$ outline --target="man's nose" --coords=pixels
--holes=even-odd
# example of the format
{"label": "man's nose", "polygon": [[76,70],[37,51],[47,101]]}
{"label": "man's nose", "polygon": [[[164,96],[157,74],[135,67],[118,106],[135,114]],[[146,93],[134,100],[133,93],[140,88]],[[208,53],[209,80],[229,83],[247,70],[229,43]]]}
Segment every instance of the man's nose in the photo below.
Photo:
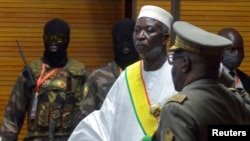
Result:
{"label": "man's nose", "polygon": [[138,37],[141,38],[145,38],[145,31],[143,30],[139,33]]}

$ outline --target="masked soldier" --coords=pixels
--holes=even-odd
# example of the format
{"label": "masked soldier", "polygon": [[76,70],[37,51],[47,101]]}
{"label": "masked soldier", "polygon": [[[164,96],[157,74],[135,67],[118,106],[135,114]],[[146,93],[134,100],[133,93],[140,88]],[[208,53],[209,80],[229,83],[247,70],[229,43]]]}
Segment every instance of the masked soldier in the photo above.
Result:
{"label": "masked soldier", "polygon": [[84,105],[82,106],[83,116],[84,118],[89,113],[94,110],[100,108],[106,95],[116,79],[125,68],[126,67],[131,64],[139,60],[139,56],[135,49],[132,37],[134,29],[135,23],[133,20],[125,18],[120,20],[113,26],[112,31],[113,45],[114,55],[114,59],[110,62],[99,67],[92,71],[90,75],[89,76],[87,83],[88,83],[88,92],[85,101],[89,101],[83,103],[88,103],[88,105]]}
{"label": "masked soldier", "polygon": [[[29,65],[31,69],[31,74],[27,73],[27,69],[24,69],[22,74],[18,78],[11,93],[9,102],[6,108],[5,115],[0,130],[1,136],[3,141],[16,141],[20,132],[26,116],[27,114],[27,135],[25,140],[30,141],[66,141],[77,123],[76,117],[78,117],[78,113],[82,96],[83,87],[85,80],[89,73],[84,64],[72,59],[68,58],[67,50],[70,40],[70,27],[66,22],[60,19],[52,19],[45,24],[43,37],[45,49],[43,56],[41,59],[34,61]],[[32,81],[36,83],[30,85]]]}

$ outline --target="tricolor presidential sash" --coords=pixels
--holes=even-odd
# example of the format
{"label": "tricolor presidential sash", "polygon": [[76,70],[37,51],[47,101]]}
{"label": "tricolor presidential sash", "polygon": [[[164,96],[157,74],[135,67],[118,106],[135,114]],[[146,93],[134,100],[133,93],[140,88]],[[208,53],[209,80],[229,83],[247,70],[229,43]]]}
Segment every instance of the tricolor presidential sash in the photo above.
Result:
{"label": "tricolor presidential sash", "polygon": [[135,63],[126,68],[125,72],[127,85],[129,91],[132,104],[138,121],[145,135],[149,135],[152,136],[156,130],[157,128],[157,120],[154,116],[150,114],[150,103],[143,79],[142,74],[142,61],[139,61]]}

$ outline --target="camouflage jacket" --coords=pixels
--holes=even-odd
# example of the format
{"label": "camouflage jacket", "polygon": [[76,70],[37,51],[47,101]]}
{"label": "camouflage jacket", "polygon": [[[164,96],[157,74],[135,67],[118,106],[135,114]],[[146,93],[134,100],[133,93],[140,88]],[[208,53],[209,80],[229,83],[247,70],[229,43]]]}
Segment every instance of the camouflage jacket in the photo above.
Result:
{"label": "camouflage jacket", "polygon": [[115,81],[120,74],[120,69],[116,63],[114,62],[116,61],[113,61],[109,63],[101,66],[92,71],[89,76],[86,83],[83,102],[81,107],[82,113],[82,117],[80,118],[83,118],[94,110],[96,110],[100,108],[109,90],[112,86]]}
{"label": "camouflage jacket", "polygon": [[[81,63],[75,60],[69,59],[66,65],[62,68],[58,69],[49,77],[43,82],[39,88],[38,95],[38,102],[37,106],[34,118],[31,118],[31,110],[35,96],[36,90],[35,88],[29,89],[26,84],[26,80],[22,74],[18,78],[15,84],[11,93],[10,97],[5,113],[4,120],[1,126],[0,133],[3,141],[8,140],[8,141],[17,140],[18,135],[27,115],[27,135],[26,140],[50,140],[47,138],[54,138],[55,141],[59,138],[66,140],[69,136],[71,132],[78,123],[76,122],[80,120],[75,120],[79,115],[80,102],[82,101],[84,83],[89,73],[84,64]],[[36,80],[38,79],[41,74],[42,66],[42,60],[37,60],[30,64],[33,74]],[[43,77],[46,76],[51,69],[46,65]]]}

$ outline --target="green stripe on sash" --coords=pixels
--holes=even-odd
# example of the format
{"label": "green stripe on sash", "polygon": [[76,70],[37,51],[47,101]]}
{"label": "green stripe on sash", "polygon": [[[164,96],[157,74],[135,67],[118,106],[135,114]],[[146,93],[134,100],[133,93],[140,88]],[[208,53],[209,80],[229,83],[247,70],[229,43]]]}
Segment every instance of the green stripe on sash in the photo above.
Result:
{"label": "green stripe on sash", "polygon": [[132,103],[137,119],[145,135],[149,135],[152,136],[156,130],[157,126],[157,120],[154,116],[150,114],[150,103],[148,99],[147,94],[142,76],[141,67],[142,62],[140,61],[139,61],[135,63],[126,68],[125,72],[126,78],[126,80]]}

